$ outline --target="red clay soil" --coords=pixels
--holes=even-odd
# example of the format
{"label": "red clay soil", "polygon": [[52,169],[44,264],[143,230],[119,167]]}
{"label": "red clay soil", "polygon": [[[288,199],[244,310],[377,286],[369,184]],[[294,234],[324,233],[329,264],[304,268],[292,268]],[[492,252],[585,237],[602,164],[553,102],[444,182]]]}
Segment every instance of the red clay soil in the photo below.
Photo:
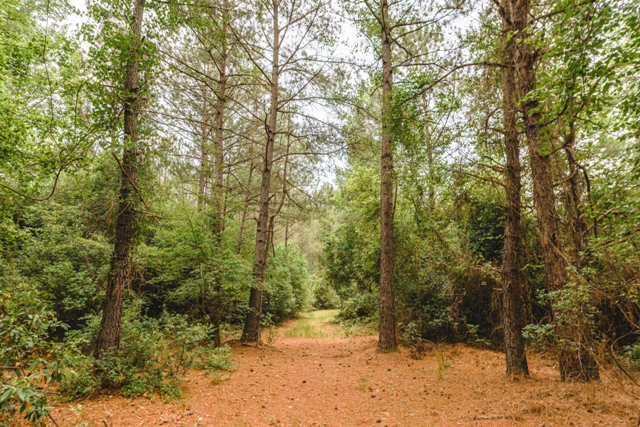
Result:
{"label": "red clay soil", "polygon": [[375,337],[309,339],[285,337],[281,335],[272,347],[260,348],[237,346],[232,351],[237,367],[228,380],[215,384],[211,378],[200,372],[192,372],[184,383],[184,399],[167,403],[158,398],[134,399],[104,396],[55,408],[53,414],[61,427],[84,423],[88,427],[161,426],[337,426],[484,426],[635,426],[639,415],[636,401],[617,387],[618,381],[607,378],[592,384],[569,384],[560,382],[558,373],[552,362],[536,354],[529,355],[532,378],[520,380],[509,379],[504,374],[504,358],[501,353],[462,345],[444,346],[427,353],[422,360],[411,359],[406,348],[392,354],[377,354]]}

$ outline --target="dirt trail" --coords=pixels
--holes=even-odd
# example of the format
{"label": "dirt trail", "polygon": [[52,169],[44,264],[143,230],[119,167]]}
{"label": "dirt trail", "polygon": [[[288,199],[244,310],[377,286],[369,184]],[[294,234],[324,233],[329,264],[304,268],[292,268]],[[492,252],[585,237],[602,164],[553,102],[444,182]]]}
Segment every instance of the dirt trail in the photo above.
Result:
{"label": "dirt trail", "polygon": [[214,385],[210,377],[198,372],[191,373],[187,380],[183,399],[165,404],[159,399],[129,399],[105,396],[56,408],[53,415],[65,425],[76,425],[84,421],[86,426],[117,427],[124,426],[336,426],[488,426],[636,426],[638,411],[633,400],[608,380],[593,384],[566,384],[559,382],[557,371],[550,362],[535,354],[530,355],[532,379],[515,381],[504,376],[503,354],[460,345],[439,347],[426,354],[423,360],[412,360],[405,349],[393,354],[376,354],[376,336],[344,337],[340,330],[328,322],[331,312],[319,312],[281,327],[273,346],[265,348],[235,346],[232,353],[237,367],[228,380]]}

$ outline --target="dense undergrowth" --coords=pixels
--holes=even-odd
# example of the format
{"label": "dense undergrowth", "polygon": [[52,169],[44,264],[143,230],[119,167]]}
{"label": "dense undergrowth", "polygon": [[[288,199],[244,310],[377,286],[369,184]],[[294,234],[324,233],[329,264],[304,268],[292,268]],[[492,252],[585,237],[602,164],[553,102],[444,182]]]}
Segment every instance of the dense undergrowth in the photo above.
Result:
{"label": "dense undergrowth", "polygon": [[[233,370],[230,347],[215,347],[210,344],[211,326],[189,322],[185,315],[166,314],[157,319],[141,315],[137,300],[124,312],[121,346],[111,350],[99,360],[94,359],[91,355],[100,320],[98,315],[89,316],[86,328],[70,331],[68,326],[57,320],[54,312],[42,304],[37,294],[23,287],[0,294],[0,335],[4,349],[0,353],[0,362],[4,372],[0,392],[0,420],[5,425],[11,425],[9,416],[21,415],[36,425],[43,425],[49,415],[48,404],[54,394],[59,401],[90,397],[103,392],[117,392],[126,397],[158,395],[168,400],[182,396],[181,381],[190,368],[202,370],[213,376],[218,376],[221,372]],[[51,338],[59,330],[68,331],[63,340]]]}
{"label": "dense undergrowth", "polygon": [[[246,310],[252,275],[250,245],[237,253],[236,230],[230,225],[220,244],[199,237],[208,233],[208,216],[172,205],[165,206],[163,222],[141,222],[142,240],[136,252],[134,278],[126,294],[121,346],[96,362],[91,353],[99,325],[113,230],[111,221],[99,222],[95,217],[114,214],[93,205],[100,189],[84,177],[68,181],[49,203],[7,205],[0,223],[2,300],[0,304],[0,364],[3,368],[0,408],[4,414],[20,414],[36,422],[45,419],[47,403],[54,389],[65,399],[93,396],[107,390],[129,396],[159,395],[166,399],[180,396],[180,380],[189,368],[217,371],[231,369],[228,349],[213,347],[212,312],[221,311],[223,333],[240,330]],[[481,200],[474,191],[456,193],[450,208],[456,213],[435,215],[428,221],[416,221],[415,205],[402,197],[398,200],[396,302],[399,333],[406,345],[419,348],[422,342],[458,341],[501,348],[499,277],[502,211],[499,201]],[[297,315],[304,307],[337,308],[345,333],[375,332],[378,313],[378,244],[376,211],[375,176],[356,169],[346,172],[338,188],[326,196],[338,207],[325,216],[341,220],[321,222],[316,226],[321,242],[318,258],[312,266],[304,250],[293,244],[273,247],[264,288],[263,326],[267,327]],[[637,259],[630,240],[619,243],[615,250],[597,249],[585,256],[581,269],[571,273],[572,283],[561,293],[545,293],[534,221],[523,219],[527,286],[522,306],[528,307],[526,335],[529,345],[544,351],[554,351],[551,338],[555,325],[549,317],[549,308],[559,304],[569,307],[589,307],[589,317],[577,319],[589,328],[592,345],[601,346],[615,340],[616,350],[633,370],[640,366],[640,358],[633,321],[638,315]],[[615,219],[600,224],[604,241],[608,232],[625,236],[625,223]],[[104,170],[97,166],[91,178],[105,184]],[[567,311],[566,323],[583,313]]]}
{"label": "dense undergrowth", "polygon": [[[214,376],[233,368],[228,347],[214,347],[213,310],[218,310],[222,317],[221,332],[223,338],[236,336],[244,318],[251,282],[251,258],[244,253],[236,254],[231,241],[218,245],[198,240],[198,233],[207,234],[206,214],[199,216],[168,207],[163,224],[141,223],[143,238],[135,256],[133,279],[126,293],[120,346],[108,352],[99,360],[93,359],[93,349],[100,325],[113,229],[110,220],[96,222],[95,215],[111,215],[108,210],[97,214],[92,191],[102,191],[82,176],[73,185],[88,186],[89,197],[62,188],[48,204],[7,206],[0,218],[0,364],[2,368],[0,400],[0,418],[6,425],[12,417],[25,417],[35,424],[44,423],[48,415],[47,406],[53,397],[65,400],[90,397],[107,391],[129,396],[148,396],[155,394],[167,399],[180,397],[182,378],[189,369],[202,369]],[[276,247],[269,266],[265,288],[263,325],[268,326],[296,315],[312,297],[312,277],[305,257],[296,246]],[[105,184],[103,172],[98,166],[93,177]],[[16,209],[19,214],[10,217],[8,209]]]}
{"label": "dense undergrowth", "polygon": [[[414,347],[423,342],[465,342],[501,349],[503,340],[500,313],[501,254],[504,236],[504,202],[487,188],[469,185],[462,177],[457,190],[441,195],[443,202],[425,217],[425,206],[412,198],[419,182],[400,180],[407,187],[396,203],[396,312],[400,334],[407,345]],[[530,348],[552,353],[558,350],[553,338],[556,327],[581,327],[582,342],[566,344],[597,355],[602,362],[613,362],[611,348],[631,367],[640,367],[637,339],[640,312],[638,300],[640,265],[633,249],[637,244],[636,234],[629,234],[627,220],[621,217],[607,218],[599,224],[601,234],[593,241],[593,249],[581,255],[580,267],[569,269],[569,284],[562,291],[548,292],[545,287],[541,252],[534,218],[525,215],[522,219],[524,289],[522,300],[526,324],[524,335]],[[344,323],[359,324],[376,323],[378,318],[379,244],[377,210],[377,177],[366,166],[358,165],[345,171],[332,195],[340,221],[327,223],[323,249],[324,281],[319,290],[321,296],[334,291],[338,297],[339,317]],[[592,203],[610,206],[614,203],[627,204],[630,211],[637,212],[633,199],[624,191],[617,193],[594,192]],[[608,177],[600,176],[592,185],[607,185]],[[613,247],[605,247],[614,237],[619,236]],[[551,316],[552,309],[561,315]]]}

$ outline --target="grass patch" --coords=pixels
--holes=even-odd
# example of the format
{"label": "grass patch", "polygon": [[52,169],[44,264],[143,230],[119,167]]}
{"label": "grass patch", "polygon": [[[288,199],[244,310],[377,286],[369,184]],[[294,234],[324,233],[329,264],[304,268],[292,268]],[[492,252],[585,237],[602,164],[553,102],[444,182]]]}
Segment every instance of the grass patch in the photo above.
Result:
{"label": "grass patch", "polygon": [[437,354],[436,354],[438,365],[438,380],[443,380],[446,372],[451,366],[451,361],[447,353],[442,350],[440,346],[436,347]]}
{"label": "grass patch", "polygon": [[298,323],[291,328],[285,332],[285,336],[290,337],[296,337],[319,338],[324,338],[330,335],[325,331],[317,328],[309,324],[304,324]]}
{"label": "grass patch", "polygon": [[349,337],[377,335],[377,323],[374,321],[361,322],[363,321],[338,321],[337,317],[339,310],[333,309],[328,310],[320,310],[303,313],[300,317],[292,321],[288,328],[284,330],[284,337],[291,337],[320,338],[345,337]]}
{"label": "grass patch", "polygon": [[325,338],[336,336],[338,326],[335,320],[338,310],[319,310],[301,314],[299,318],[294,320],[289,328],[283,333],[287,337]]}
{"label": "grass patch", "polygon": [[378,324],[374,321],[360,322],[362,321],[342,321],[341,324],[341,335],[345,337],[369,336],[378,334]]}

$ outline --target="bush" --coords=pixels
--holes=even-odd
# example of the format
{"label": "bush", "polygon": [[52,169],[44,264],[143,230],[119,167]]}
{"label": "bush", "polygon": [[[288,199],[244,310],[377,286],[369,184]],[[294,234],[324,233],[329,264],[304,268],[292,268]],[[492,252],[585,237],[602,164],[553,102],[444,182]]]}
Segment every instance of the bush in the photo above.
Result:
{"label": "bush", "polygon": [[501,203],[488,200],[480,200],[472,199],[470,202],[470,210],[468,230],[469,245],[472,252],[483,259],[490,262],[497,262],[501,260],[504,243],[504,231],[505,217],[504,208]]}
{"label": "bush", "polygon": [[24,241],[19,250],[13,251],[11,255],[21,274],[42,292],[42,296],[48,300],[50,308],[55,311],[57,318],[74,329],[82,326],[81,318],[92,312],[101,305],[100,284],[104,282],[109,266],[110,255],[112,248],[105,237],[87,232],[81,218],[77,216],[77,206],[65,206],[52,202],[48,207],[33,207],[25,215],[22,226],[28,233],[29,238]]}
{"label": "bush", "polygon": [[334,288],[330,285],[326,283],[318,281],[313,289],[313,307],[317,309],[331,309],[336,308],[339,304],[339,297],[337,293]]}
{"label": "bush", "polygon": [[47,384],[62,381],[64,370],[73,363],[73,352],[61,344],[50,339],[50,335],[58,329],[66,329],[66,325],[58,321],[52,311],[42,303],[42,295],[35,291],[27,284],[21,284],[10,291],[0,291],[0,364],[3,368],[0,375],[0,425],[4,425],[2,421],[7,416],[13,416],[17,413],[23,414],[25,418],[38,426],[44,425],[44,419],[49,416],[47,404],[47,392],[45,388]]}
{"label": "bush", "polygon": [[139,245],[137,249],[141,271],[145,279],[144,295],[147,313],[155,317],[159,316],[163,311],[170,311],[189,315],[192,318],[208,322],[214,314],[220,316],[223,322],[238,323],[243,321],[247,310],[247,303],[253,279],[252,268],[252,260],[245,259],[235,254],[235,244],[223,238],[220,242],[211,237],[211,212],[204,211],[197,214],[182,207],[173,205],[165,208],[165,219],[154,231],[153,237],[147,242]]}
{"label": "bush", "polygon": [[203,370],[209,374],[215,374],[221,371],[231,371],[235,368],[235,364],[230,360],[231,350],[229,347],[219,347],[215,348],[209,347],[201,347],[196,350],[193,366],[194,368]]}
{"label": "bush", "polygon": [[455,303],[451,306],[451,314],[457,327],[455,339],[464,341],[474,345],[479,343],[500,345],[502,341],[499,311],[499,295],[494,290],[500,288],[500,279],[495,277],[491,264],[478,265],[472,262],[466,263],[462,262],[454,269],[450,269],[447,274],[452,285],[452,299]]}
{"label": "bush", "polygon": [[[190,325],[184,315],[163,315],[159,320],[141,316],[138,305],[134,305],[124,313],[120,348],[110,350],[99,361],[87,356],[84,365],[79,369],[62,384],[61,391],[73,398],[87,396],[103,388],[120,389],[123,396],[137,396],[158,392],[162,397],[172,398],[181,397],[180,380],[186,370],[198,363],[202,366],[205,354],[199,345],[208,340],[211,334],[211,327],[200,324]],[[74,342],[89,351],[97,335],[100,320],[98,316],[90,318],[86,329],[79,333],[71,334]],[[208,369],[223,365],[222,360],[228,357],[228,353],[219,352],[214,359],[209,358]]]}
{"label": "bush", "polygon": [[274,324],[290,318],[294,317],[308,304],[310,277],[306,258],[299,248],[292,246],[287,247],[277,246],[274,255],[270,257],[265,280],[263,299],[263,317],[271,319]]}
{"label": "bush", "polygon": [[404,323],[409,324],[413,322],[417,327],[422,338],[437,341],[453,337],[456,325],[451,309],[453,302],[451,286],[446,276],[436,271],[425,271],[421,277],[417,278],[412,285],[407,287],[401,295],[401,308],[407,318]]}
{"label": "bush", "polygon": [[636,370],[640,370],[640,343],[635,343],[635,344],[625,347],[625,358],[630,367]]}
{"label": "bush", "polygon": [[372,293],[359,293],[342,301],[340,307],[340,311],[337,317],[340,320],[346,321],[353,320],[364,320],[373,318],[378,312],[378,296]]}

